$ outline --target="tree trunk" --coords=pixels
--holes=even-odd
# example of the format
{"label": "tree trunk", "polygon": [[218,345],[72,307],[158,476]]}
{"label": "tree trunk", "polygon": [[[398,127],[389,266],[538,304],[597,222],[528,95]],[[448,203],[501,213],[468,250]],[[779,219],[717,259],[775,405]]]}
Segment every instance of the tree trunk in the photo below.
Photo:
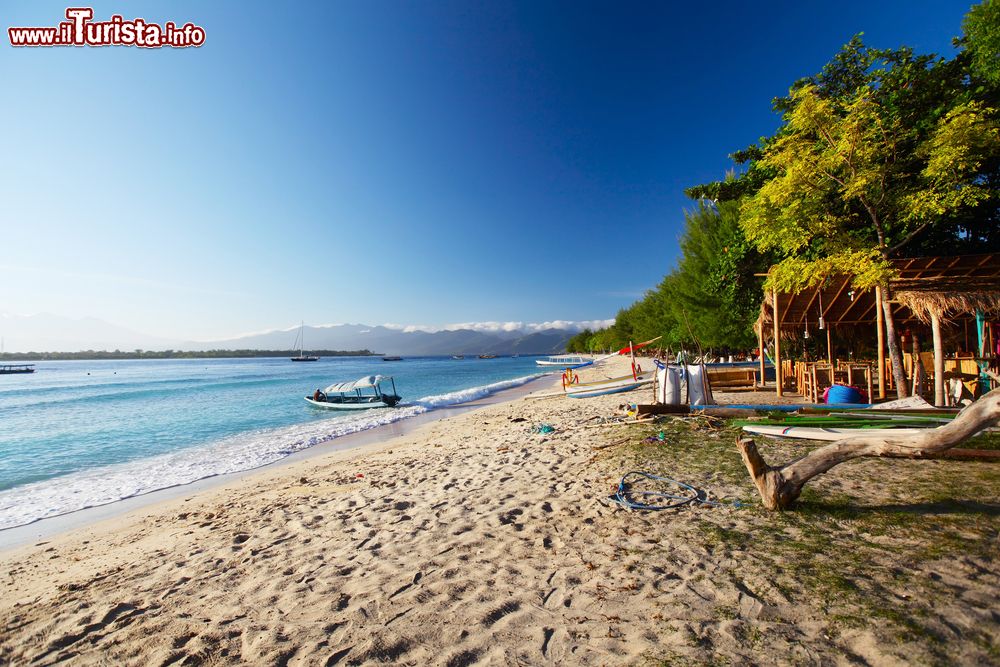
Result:
{"label": "tree trunk", "polygon": [[892,367],[893,377],[897,393],[897,398],[908,398],[908,391],[907,380],[904,368],[899,340],[896,334],[894,318],[888,298],[888,287],[884,286],[880,291],[886,331],[886,339]]}
{"label": "tree trunk", "polygon": [[931,312],[932,334],[934,354],[934,363],[935,405],[940,406],[945,406],[944,371],[944,356],[943,345],[940,328],[940,316],[935,312]]}
{"label": "tree trunk", "polygon": [[919,333],[914,331],[912,337],[912,341],[911,352],[913,361],[912,376],[913,387],[912,388],[912,395],[917,396],[924,397],[924,393],[923,389],[926,381],[926,370],[924,366],[920,355],[921,349],[921,343]]}
{"label": "tree trunk", "polygon": [[816,449],[805,456],[782,466],[770,466],[764,461],[752,439],[738,438],[737,445],[766,507],[772,510],[788,509],[793,506],[805,484],[811,479],[848,460],[869,456],[916,459],[940,457],[942,453],[987,428],[1000,422],[1000,388],[994,390],[962,411],[953,421],[941,427],[930,429],[913,436],[894,436],[886,432],[853,436]]}

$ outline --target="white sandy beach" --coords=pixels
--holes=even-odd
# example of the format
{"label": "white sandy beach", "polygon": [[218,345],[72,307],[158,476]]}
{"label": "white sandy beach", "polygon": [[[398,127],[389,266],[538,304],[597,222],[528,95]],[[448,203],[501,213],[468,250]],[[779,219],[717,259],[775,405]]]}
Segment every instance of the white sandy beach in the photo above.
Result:
{"label": "white sandy beach", "polygon": [[[794,552],[768,554],[770,546],[810,535],[798,516],[778,517],[761,509],[748,476],[695,469],[670,471],[727,504],[655,513],[629,512],[605,500],[631,461],[620,446],[641,440],[634,427],[583,428],[627,401],[650,399],[646,390],[585,400],[523,398],[428,424],[378,446],[317,457],[259,472],[237,483],[169,500],[87,528],[0,554],[0,664],[201,664],[322,665],[383,663],[416,665],[529,664],[900,664],[936,662],[933,650],[898,640],[894,622],[838,623],[842,604],[795,575]],[[995,562],[977,547],[996,545],[996,519],[985,520],[972,516],[960,531],[978,546],[956,560],[916,559],[907,549],[918,537],[893,533],[859,536],[848,520],[833,519],[829,548],[848,551],[853,539],[884,545],[869,565],[912,569],[943,593],[940,602],[919,604],[924,624],[952,644],[953,665],[996,661],[998,575]],[[941,462],[923,461],[870,466],[851,464],[815,484],[821,490],[848,495],[867,485],[870,474],[906,475],[906,485],[933,484]],[[891,576],[871,593],[903,605],[921,594],[907,582],[893,590]],[[627,359],[583,373],[583,380],[627,372]],[[705,443],[738,457],[732,442],[705,430]],[[864,502],[891,503],[898,488],[888,484]],[[781,524],[777,543],[760,539],[757,532]],[[549,435],[530,432],[542,422],[556,427]],[[949,462],[947,471],[984,470]],[[797,553],[822,563],[835,555]],[[867,586],[859,574],[851,573],[856,588]],[[789,449],[765,450],[780,459]]]}

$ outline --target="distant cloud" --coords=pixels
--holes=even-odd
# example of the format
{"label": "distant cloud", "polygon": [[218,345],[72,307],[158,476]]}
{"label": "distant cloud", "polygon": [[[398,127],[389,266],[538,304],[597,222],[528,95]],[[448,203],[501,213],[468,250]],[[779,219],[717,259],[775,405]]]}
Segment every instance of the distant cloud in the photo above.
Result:
{"label": "distant cloud", "polygon": [[570,321],[560,320],[550,321],[539,324],[532,324],[528,325],[528,329],[532,331],[537,331],[547,329],[557,329],[569,331],[581,331],[585,329],[595,330],[609,327],[615,323],[614,317],[609,319],[581,321]]}
{"label": "distant cloud", "polygon": [[529,326],[520,321],[512,321],[504,322],[489,321],[485,322],[473,322],[457,323],[446,325],[441,329],[448,330],[469,330],[485,332],[512,332],[523,331]]}
{"label": "distant cloud", "polygon": [[533,333],[550,329],[576,332],[585,329],[596,329],[605,328],[612,325],[616,320],[612,319],[577,321],[557,320],[538,323],[526,323],[522,321],[513,321],[501,322],[495,321],[455,323],[437,326],[418,324],[407,325],[392,323],[382,324],[387,328],[407,332],[421,331],[431,333],[448,330],[470,330],[490,333],[505,332],[516,332]]}
{"label": "distant cloud", "polygon": [[381,326],[390,329],[408,333],[416,331],[434,332],[442,329],[444,327],[435,327],[427,325],[415,324],[408,325],[395,323],[386,323]]}

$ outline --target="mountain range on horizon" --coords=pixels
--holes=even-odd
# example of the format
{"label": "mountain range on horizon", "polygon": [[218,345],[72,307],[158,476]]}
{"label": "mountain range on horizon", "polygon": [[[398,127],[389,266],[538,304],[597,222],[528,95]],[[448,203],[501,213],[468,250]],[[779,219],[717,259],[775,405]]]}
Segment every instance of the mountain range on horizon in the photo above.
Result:
{"label": "mountain range on horizon", "polygon": [[[92,317],[77,319],[48,314],[26,316],[0,315],[0,335],[3,339],[3,352],[34,352],[129,351],[137,349],[155,351],[172,350],[190,352],[213,350],[289,350],[296,346],[299,328],[276,330],[213,341],[200,342],[175,340],[147,335]],[[577,331],[570,328],[547,328],[534,331],[516,330],[485,331],[462,328],[436,331],[406,330],[379,325],[341,324],[303,327],[306,350],[368,350],[374,353],[404,356],[476,354],[552,354],[564,352],[567,341]]]}

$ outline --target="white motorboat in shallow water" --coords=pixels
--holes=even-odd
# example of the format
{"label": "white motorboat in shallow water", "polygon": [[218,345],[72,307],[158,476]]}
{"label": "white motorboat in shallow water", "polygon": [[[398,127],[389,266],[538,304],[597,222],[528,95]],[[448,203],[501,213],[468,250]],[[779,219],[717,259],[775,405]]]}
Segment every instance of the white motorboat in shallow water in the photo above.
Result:
{"label": "white motorboat in shallow water", "polygon": [[593,360],[575,355],[562,355],[560,356],[551,356],[545,359],[538,359],[535,363],[540,366],[550,367],[579,368],[593,364]]}
{"label": "white motorboat in shallow water", "polygon": [[[385,407],[392,407],[398,404],[401,398],[396,392],[392,376],[374,375],[360,378],[356,381],[332,384],[322,390],[317,389],[313,395],[304,397],[306,401],[315,407],[327,409],[346,410],[352,410]],[[382,384],[389,383],[392,389],[390,393],[384,390]]]}

